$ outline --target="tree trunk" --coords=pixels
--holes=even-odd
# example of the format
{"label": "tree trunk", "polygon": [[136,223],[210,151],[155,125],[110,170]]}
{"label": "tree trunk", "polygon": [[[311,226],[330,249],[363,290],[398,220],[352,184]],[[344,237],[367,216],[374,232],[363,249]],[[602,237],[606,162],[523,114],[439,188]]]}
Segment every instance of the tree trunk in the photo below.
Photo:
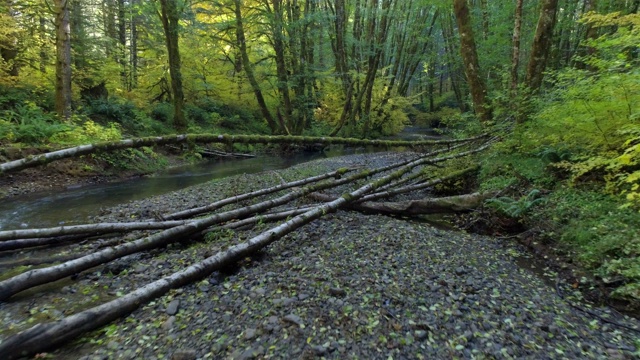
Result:
{"label": "tree trunk", "polygon": [[553,36],[553,32],[556,20],[556,12],[558,4],[558,0],[542,0],[542,5],[530,56],[525,83],[532,92],[537,92],[542,84],[545,69],[550,52],[551,42]]}
{"label": "tree trunk", "polygon": [[160,18],[163,26],[168,54],[174,110],[174,128],[179,132],[184,132],[188,126],[183,110],[184,104],[184,98],[182,82],[181,63],[179,48],[179,12],[177,8],[176,0],[160,0],[161,8]]}
{"label": "tree trunk", "polygon": [[56,46],[56,75],[55,98],[55,106],[57,114],[64,119],[68,119],[71,115],[72,98],[71,95],[71,77],[72,73],[71,66],[71,39],[70,18],[68,4],[68,0],[55,0],[54,4],[55,8]]}
{"label": "tree trunk", "polygon": [[472,25],[469,13],[469,8],[467,4],[467,0],[454,0],[454,11],[460,35],[461,46],[460,50],[462,59],[464,63],[465,73],[470,89],[472,97],[475,113],[482,122],[490,121],[492,117],[492,111],[487,96],[487,89],[481,76]]}
{"label": "tree trunk", "polygon": [[131,20],[130,25],[130,33],[131,37],[129,54],[130,52],[130,72],[129,91],[137,88],[138,82],[138,32],[137,28],[139,20],[139,16],[137,13],[138,0],[131,0],[130,11]]}
{"label": "tree trunk", "polygon": [[128,62],[126,58],[126,52],[127,46],[126,42],[127,38],[126,28],[125,9],[125,0],[117,0],[118,22],[118,47],[117,51],[118,57],[118,62],[121,68],[120,76],[121,78],[121,83],[124,89],[128,89],[130,86],[128,82],[127,68]]}
{"label": "tree trunk", "polygon": [[512,53],[511,76],[511,97],[515,98],[518,84],[518,75],[520,52],[520,41],[522,21],[522,16],[523,0],[516,0],[516,5],[514,27],[513,34],[512,47],[513,45]]}
{"label": "tree trunk", "polygon": [[266,104],[262,91],[253,71],[253,67],[250,61],[247,48],[241,9],[241,4],[242,0],[234,0],[235,9],[236,31],[236,38],[240,51],[242,60],[242,64],[259,106],[262,114],[271,130],[272,134],[276,134],[281,132],[281,130],[271,114]]}

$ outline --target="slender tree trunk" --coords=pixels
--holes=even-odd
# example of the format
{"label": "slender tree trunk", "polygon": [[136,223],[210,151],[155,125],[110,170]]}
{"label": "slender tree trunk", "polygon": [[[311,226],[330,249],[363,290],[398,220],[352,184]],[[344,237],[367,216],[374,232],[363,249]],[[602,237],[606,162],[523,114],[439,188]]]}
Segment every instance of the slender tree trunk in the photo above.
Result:
{"label": "slender tree trunk", "polygon": [[262,114],[273,134],[281,133],[281,130],[271,114],[266,104],[262,91],[253,71],[253,67],[250,61],[247,48],[242,16],[241,7],[242,0],[234,0],[234,5],[236,25],[236,37],[242,60],[242,64],[259,106]]}
{"label": "slender tree trunk", "polygon": [[[39,65],[39,69],[42,74],[46,73],[47,69],[46,67],[49,60],[48,53],[46,45],[46,40],[42,40],[40,45],[39,60],[40,60]],[[39,16],[39,35],[43,38],[41,39],[46,39],[47,33],[45,26],[47,20],[43,16]]]}
{"label": "slender tree trunk", "polygon": [[272,0],[273,4],[273,46],[275,53],[276,59],[277,85],[276,85],[282,101],[283,111],[278,111],[278,116],[284,117],[280,121],[286,134],[290,134],[295,125],[292,123],[293,109],[289,89],[288,70],[286,65],[285,52],[284,32],[282,0]]}
{"label": "slender tree trunk", "polygon": [[137,10],[138,0],[132,0],[130,7],[130,14],[131,18],[130,23],[130,69],[129,92],[133,89],[137,88],[138,82],[138,33],[137,26],[139,21],[139,17],[137,14]]}
{"label": "slender tree trunk", "polygon": [[54,4],[55,8],[56,46],[56,71],[55,102],[57,115],[67,120],[71,115],[71,105],[72,100],[71,93],[71,35],[69,7],[68,9],[69,0],[55,0]]}
{"label": "slender tree trunk", "polygon": [[123,88],[127,89],[131,86],[128,83],[127,67],[128,63],[126,57],[126,51],[127,47],[126,45],[127,35],[126,31],[125,6],[125,0],[118,0],[118,6],[117,8],[118,12],[118,56],[118,62],[121,67],[120,77],[121,75],[121,81]]}
{"label": "slender tree trunk", "polygon": [[476,115],[483,123],[492,119],[492,111],[487,96],[487,89],[481,76],[472,25],[469,13],[469,8],[467,4],[467,0],[454,0],[454,11],[457,22],[460,35],[461,47],[461,56],[464,63],[465,73],[470,89]]}
{"label": "slender tree trunk", "polygon": [[184,132],[187,128],[188,124],[183,112],[184,102],[184,96],[182,83],[181,62],[179,48],[179,13],[177,7],[176,0],[160,0],[161,8],[161,12],[160,16],[165,34],[166,45],[168,53],[174,109],[174,126],[177,132]]}
{"label": "slender tree trunk", "polygon": [[533,43],[525,81],[530,90],[534,92],[538,91],[542,84],[545,69],[550,52],[550,47],[553,35],[553,31],[556,21],[556,12],[558,4],[558,0],[542,0],[542,5],[540,14]]}
{"label": "slender tree trunk", "polygon": [[512,99],[516,94],[518,82],[519,56],[520,58],[520,41],[522,20],[522,16],[523,0],[516,0],[516,6],[512,46],[513,46],[512,53],[511,76],[511,93]]}

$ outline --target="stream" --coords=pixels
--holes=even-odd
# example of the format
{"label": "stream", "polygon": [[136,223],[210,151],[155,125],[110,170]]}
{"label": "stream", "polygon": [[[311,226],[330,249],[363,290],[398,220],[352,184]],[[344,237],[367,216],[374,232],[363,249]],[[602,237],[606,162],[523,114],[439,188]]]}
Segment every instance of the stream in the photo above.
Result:
{"label": "stream", "polygon": [[212,159],[196,164],[172,168],[150,177],[140,177],[118,182],[86,186],[53,191],[38,192],[13,198],[0,204],[0,230],[9,230],[23,228],[46,227],[84,223],[101,208],[162,194],[177,190],[212,180],[245,173],[249,174],[286,168],[304,162],[320,158],[375,151],[374,149],[358,148],[343,148],[337,146],[327,151],[311,153],[307,152],[295,154],[287,157],[279,157],[266,155],[247,159]]}
{"label": "stream", "polygon": [[[152,176],[135,178],[124,181],[104,184],[99,184],[63,190],[37,192],[13,198],[9,201],[0,202],[0,230],[9,230],[23,228],[34,228],[85,223],[102,208],[170,192],[212,180],[245,173],[249,174],[272,170],[283,169],[304,162],[320,158],[339,156],[357,153],[383,151],[383,149],[356,147],[332,146],[321,152],[303,152],[284,157],[264,155],[248,159],[211,159],[201,163],[173,168]],[[409,126],[391,139],[408,140],[435,139],[442,137],[429,128]]]}

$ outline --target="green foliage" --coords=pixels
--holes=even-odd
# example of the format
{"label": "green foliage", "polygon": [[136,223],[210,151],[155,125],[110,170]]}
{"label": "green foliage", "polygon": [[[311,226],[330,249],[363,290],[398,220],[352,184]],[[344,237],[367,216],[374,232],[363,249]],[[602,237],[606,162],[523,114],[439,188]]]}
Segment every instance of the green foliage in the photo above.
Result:
{"label": "green foliage", "polygon": [[33,102],[27,102],[15,105],[12,109],[0,111],[0,141],[16,142],[30,144],[36,144],[41,142],[58,133],[69,130],[71,125],[58,123],[56,118],[52,115],[45,112]]}
{"label": "green foliage", "polygon": [[96,123],[91,120],[87,120],[80,126],[75,126],[68,130],[56,133],[49,138],[50,142],[67,145],[76,145],[109,141],[117,141],[121,139],[122,135],[119,126],[114,123],[109,123],[106,127]]}
{"label": "green foliage", "polygon": [[497,210],[509,217],[518,219],[522,218],[528,214],[534,206],[545,202],[545,198],[539,197],[541,192],[537,189],[533,189],[527,194],[518,199],[507,197],[500,197],[486,200],[485,204],[489,207]]}
{"label": "green foliage", "polygon": [[550,238],[559,238],[561,243],[571,252],[582,265],[595,271],[605,279],[622,279],[625,285],[617,289],[613,295],[640,300],[640,295],[637,291],[640,283],[640,238],[637,233],[640,228],[640,217],[632,209],[621,209],[619,200],[613,196],[594,191],[585,191],[573,188],[556,190],[548,197],[548,201],[534,212],[534,216],[540,224],[550,224],[543,234]]}
{"label": "green foliage", "polygon": [[540,156],[536,156],[532,154],[523,154],[514,152],[510,149],[511,145],[510,140],[497,144],[482,158],[481,162],[482,166],[479,174],[480,188],[483,190],[501,190],[508,186],[524,181],[535,186],[549,188],[555,184],[555,180],[552,174],[548,170],[545,160]]}
{"label": "green foliage", "polygon": [[120,171],[134,170],[139,173],[148,173],[162,169],[167,166],[167,160],[155,153],[151,147],[143,147],[139,149],[126,149],[113,152],[96,154],[92,155],[96,160],[106,162],[110,170],[115,172]]}

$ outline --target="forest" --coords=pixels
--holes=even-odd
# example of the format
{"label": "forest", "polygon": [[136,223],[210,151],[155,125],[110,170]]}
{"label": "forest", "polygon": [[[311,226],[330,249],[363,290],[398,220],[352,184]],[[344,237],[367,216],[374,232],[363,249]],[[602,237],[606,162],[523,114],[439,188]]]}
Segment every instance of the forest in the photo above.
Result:
{"label": "forest", "polygon": [[[640,0],[281,0],[0,0],[0,163],[0,181],[26,167],[44,168],[57,159],[84,155],[78,167],[69,171],[68,178],[106,173],[149,173],[164,167],[169,152],[187,162],[201,161],[203,152],[275,153],[281,156],[326,144],[366,145],[412,150],[441,145],[454,155],[438,155],[440,150],[429,150],[427,164],[452,159],[451,166],[437,168],[429,183],[437,193],[466,202],[449,220],[466,231],[521,243],[561,273],[570,268],[583,275],[563,279],[590,300],[605,303],[637,315],[640,310],[640,5]],[[352,210],[409,215],[409,207],[355,201],[365,195],[358,190],[339,197],[313,197],[324,203],[312,217],[336,210],[327,204],[353,201]],[[438,134],[436,141],[399,141],[395,136],[408,127],[428,128]],[[410,170],[372,182],[367,190],[387,189]],[[11,274],[0,277],[0,302],[21,290],[10,289]],[[423,215],[428,207],[451,209],[453,205],[430,202],[413,205]],[[189,227],[170,217],[162,217],[164,229]],[[192,222],[200,232],[214,223],[207,219]],[[0,226],[0,253],[4,241],[15,241]],[[76,236],[72,233],[50,233],[41,236]],[[472,148],[456,153],[456,147],[471,144]],[[280,214],[279,220],[300,214]]]}

